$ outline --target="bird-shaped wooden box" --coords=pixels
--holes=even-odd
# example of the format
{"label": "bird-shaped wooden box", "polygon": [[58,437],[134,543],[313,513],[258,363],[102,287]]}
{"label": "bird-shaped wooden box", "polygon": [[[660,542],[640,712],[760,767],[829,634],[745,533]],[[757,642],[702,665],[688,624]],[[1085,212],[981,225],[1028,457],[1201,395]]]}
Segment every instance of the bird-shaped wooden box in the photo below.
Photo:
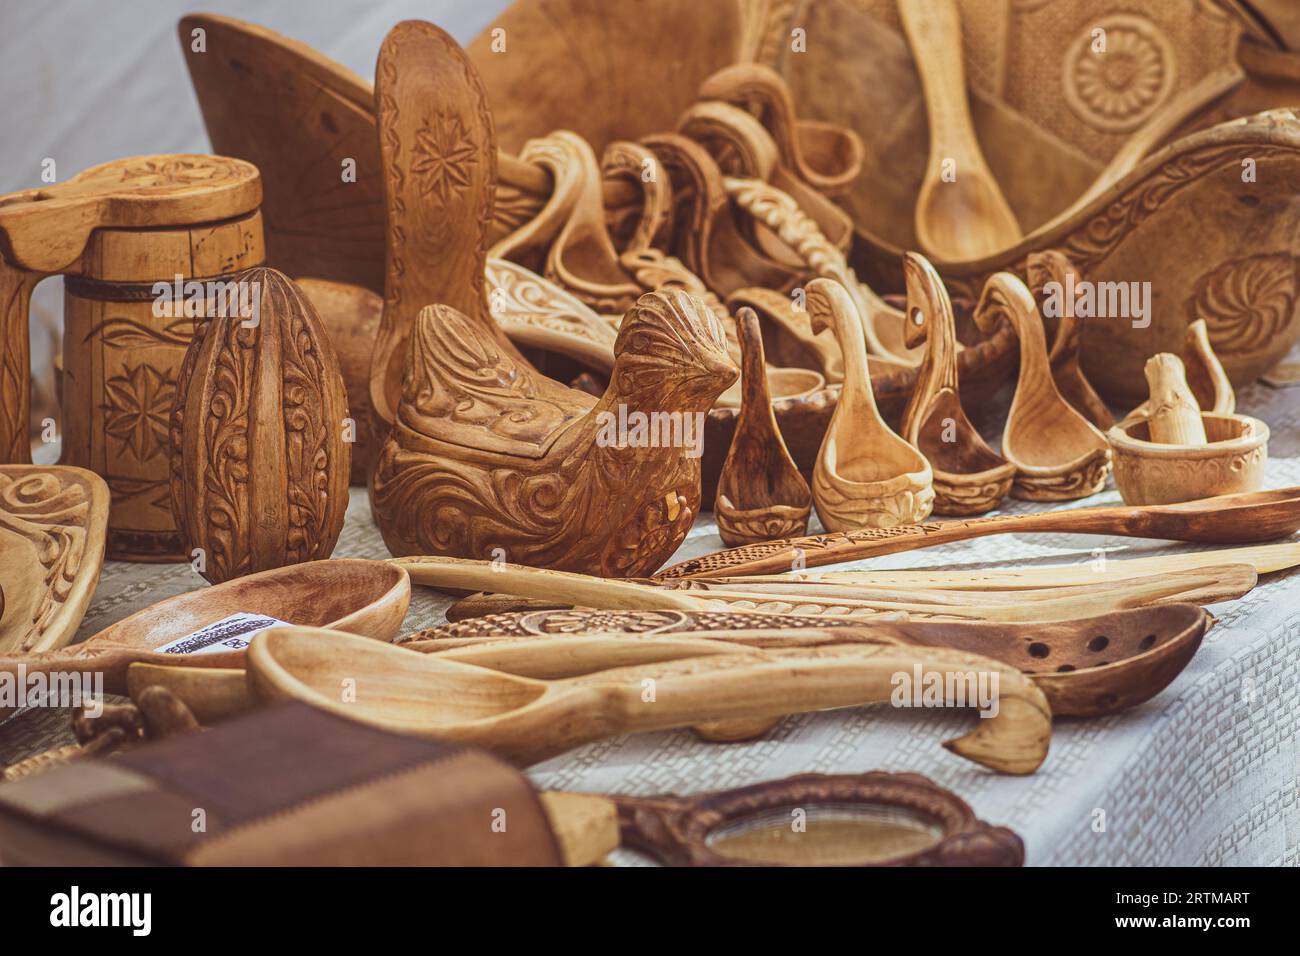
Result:
{"label": "bird-shaped wooden box", "polygon": [[616,361],[609,386],[600,399],[552,381],[519,361],[487,325],[443,304],[423,308],[413,331],[396,420],[380,454],[370,485],[373,516],[394,555],[432,554],[504,561],[609,576],[651,574],[675,551],[699,514],[703,416],[739,373],[727,352],[723,327],[702,301],[685,292],[667,289],[643,295],[623,318],[615,346]]}

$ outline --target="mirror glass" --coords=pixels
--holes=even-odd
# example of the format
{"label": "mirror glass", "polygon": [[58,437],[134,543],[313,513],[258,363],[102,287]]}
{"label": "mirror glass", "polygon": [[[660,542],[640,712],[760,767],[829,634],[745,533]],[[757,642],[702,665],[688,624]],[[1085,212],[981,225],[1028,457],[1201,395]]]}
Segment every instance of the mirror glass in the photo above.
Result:
{"label": "mirror glass", "polygon": [[726,821],[710,831],[705,842],[719,855],[748,861],[778,864],[859,865],[881,862],[922,851],[936,844],[942,837],[942,828],[937,822],[905,808],[877,803],[828,803],[772,808]]}

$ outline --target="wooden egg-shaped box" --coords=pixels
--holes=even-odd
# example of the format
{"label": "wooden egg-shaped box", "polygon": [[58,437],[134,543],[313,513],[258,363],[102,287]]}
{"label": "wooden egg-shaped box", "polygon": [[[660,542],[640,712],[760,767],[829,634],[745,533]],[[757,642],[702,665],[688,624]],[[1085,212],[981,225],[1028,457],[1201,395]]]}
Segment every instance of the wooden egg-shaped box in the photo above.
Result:
{"label": "wooden egg-shaped box", "polygon": [[241,273],[236,280],[251,287],[260,304],[253,318],[217,317],[202,321],[180,371],[170,430],[172,508],[187,549],[203,576],[215,583],[257,571],[329,557],[341,531],[348,500],[348,481],[355,424],[349,420],[345,388],[336,357],[314,308],[296,284],[274,269],[258,268]]}

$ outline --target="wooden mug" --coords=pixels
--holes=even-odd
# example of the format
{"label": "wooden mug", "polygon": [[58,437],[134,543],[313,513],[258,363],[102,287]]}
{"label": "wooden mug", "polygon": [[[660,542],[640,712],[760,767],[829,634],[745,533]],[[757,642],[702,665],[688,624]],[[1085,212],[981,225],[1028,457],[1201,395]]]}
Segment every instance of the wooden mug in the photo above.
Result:
{"label": "wooden mug", "polygon": [[112,491],[106,550],[111,558],[163,562],[185,558],[169,502],[168,425],[178,368],[193,335],[197,309],[212,309],[233,274],[264,261],[260,176],[252,164],[221,156],[172,154],[127,158],[93,167],[61,184],[0,197],[0,462],[29,463],[30,351],[27,328],[30,293],[39,280],[58,273],[65,276],[63,373],[60,382],[62,463],[88,468],[104,478]]}

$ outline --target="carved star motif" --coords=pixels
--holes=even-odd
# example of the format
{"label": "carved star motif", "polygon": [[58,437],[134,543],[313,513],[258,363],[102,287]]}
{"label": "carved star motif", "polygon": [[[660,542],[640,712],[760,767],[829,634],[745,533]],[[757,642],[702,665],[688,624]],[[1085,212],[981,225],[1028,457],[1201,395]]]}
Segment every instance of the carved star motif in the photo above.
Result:
{"label": "carved star motif", "polygon": [[466,127],[458,116],[437,113],[430,122],[427,118],[417,133],[411,170],[419,180],[421,193],[427,196],[435,196],[443,203],[470,187],[472,168],[478,163],[477,150]]}
{"label": "carved star motif", "polygon": [[151,458],[168,443],[168,421],[175,394],[175,386],[156,369],[143,363],[109,379],[105,384],[106,402],[105,430],[126,445],[140,462]]}

